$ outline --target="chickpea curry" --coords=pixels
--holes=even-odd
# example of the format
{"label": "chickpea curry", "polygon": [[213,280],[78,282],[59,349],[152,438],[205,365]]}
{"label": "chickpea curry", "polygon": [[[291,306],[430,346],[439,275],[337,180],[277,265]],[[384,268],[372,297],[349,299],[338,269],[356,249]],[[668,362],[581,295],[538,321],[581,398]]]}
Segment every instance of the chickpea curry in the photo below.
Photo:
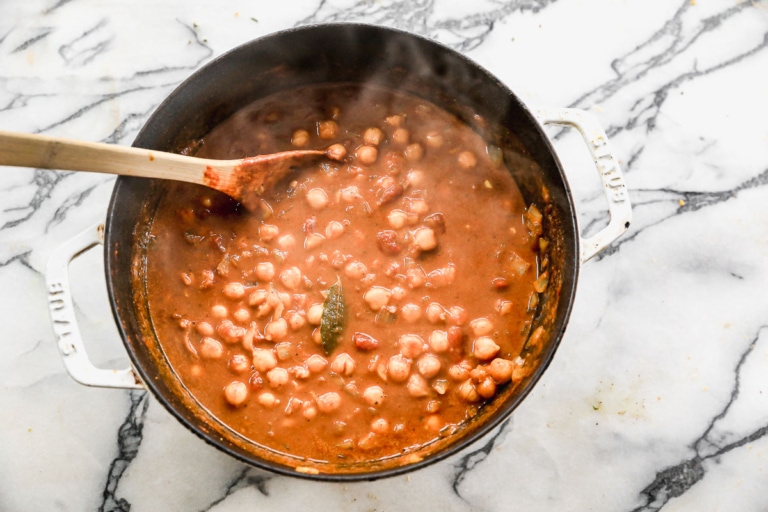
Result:
{"label": "chickpea curry", "polygon": [[534,205],[527,205],[502,161],[501,152],[452,115],[421,98],[374,87],[332,85],[279,93],[243,108],[185,151],[207,158],[231,159],[299,148],[329,148],[329,156],[304,165],[263,196],[256,211],[247,211],[228,197],[194,185],[175,183],[162,199],[152,225],[152,241],[147,250],[146,288],[153,327],[170,363],[188,391],[219,420],[248,439],[275,451],[314,461],[368,461],[403,454],[457,431],[503,388],[516,385],[530,371],[522,356],[539,296],[548,283],[536,260],[547,241],[541,238],[541,215]]}

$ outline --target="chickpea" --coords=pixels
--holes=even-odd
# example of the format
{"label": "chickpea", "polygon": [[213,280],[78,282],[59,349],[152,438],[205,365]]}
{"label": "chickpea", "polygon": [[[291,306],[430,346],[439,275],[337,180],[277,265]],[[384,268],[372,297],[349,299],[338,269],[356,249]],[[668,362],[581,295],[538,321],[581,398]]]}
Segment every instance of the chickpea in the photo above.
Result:
{"label": "chickpea", "polygon": [[417,398],[426,397],[429,393],[429,387],[425,379],[420,375],[416,373],[411,374],[406,385],[406,388],[410,396]]}
{"label": "chickpea", "polygon": [[497,299],[494,308],[500,315],[507,315],[511,313],[513,308],[513,303],[510,301],[501,299]]}
{"label": "chickpea", "polygon": [[277,367],[270,369],[266,374],[267,380],[270,386],[274,388],[279,389],[290,381],[290,376],[288,372],[285,368]]}
{"label": "chickpea", "polygon": [[313,420],[317,415],[317,408],[309,402],[305,402],[302,414],[305,419],[309,421]]}
{"label": "chickpea", "polygon": [[399,145],[404,146],[408,144],[410,139],[410,132],[406,129],[401,127],[396,129],[395,129],[392,135],[391,139],[393,143]]}
{"label": "chickpea", "polygon": [[488,399],[494,396],[496,392],[496,384],[490,376],[478,383],[476,387],[477,392],[482,398]]}
{"label": "chickpea", "polygon": [[390,358],[387,365],[387,374],[394,382],[404,382],[409,376],[411,368],[411,361],[398,353]]}
{"label": "chickpea", "polygon": [[452,306],[449,310],[447,319],[448,323],[454,326],[460,326],[465,324],[467,320],[467,314],[465,309],[459,306]]}
{"label": "chickpea", "polygon": [[406,182],[407,186],[417,187],[421,186],[424,181],[424,174],[421,170],[413,169],[407,173],[406,178]]}
{"label": "chickpea", "polygon": [[364,293],[363,298],[364,300],[373,311],[378,311],[388,304],[392,292],[386,288],[378,286],[374,286]]}
{"label": "chickpea", "polygon": [[389,424],[387,420],[383,418],[378,418],[373,420],[371,424],[371,429],[374,433],[379,434],[386,434],[389,430]]}
{"label": "chickpea", "polygon": [[308,299],[306,294],[302,293],[298,293],[292,295],[292,301],[296,308],[304,309],[306,307]]}
{"label": "chickpea", "polygon": [[397,209],[388,212],[387,219],[390,226],[394,229],[400,229],[405,226],[408,218],[408,214],[404,211]]}
{"label": "chickpea", "polygon": [[235,326],[233,322],[229,320],[224,320],[217,326],[216,330],[221,338],[228,343],[235,343],[240,341],[246,333],[245,329],[239,326]]}
{"label": "chickpea", "polygon": [[408,161],[412,162],[416,162],[422,159],[424,152],[423,147],[418,143],[412,143],[407,145],[404,151],[405,156]]}
{"label": "chickpea", "polygon": [[453,365],[448,369],[448,374],[451,379],[458,381],[468,379],[472,368],[470,364],[466,361],[462,361],[461,363]]}
{"label": "chickpea", "polygon": [[435,288],[438,288],[450,285],[455,281],[456,275],[456,266],[450,263],[447,267],[439,268],[432,271],[427,275],[427,279],[430,285]]}
{"label": "chickpea", "polygon": [[472,403],[478,401],[480,397],[474,385],[471,380],[465,380],[460,384],[458,388],[458,392],[459,396],[467,402]]}
{"label": "chickpea", "polygon": [[354,372],[356,365],[354,360],[349,354],[345,353],[341,353],[336,356],[330,365],[330,370],[334,373],[345,376],[350,376]]}
{"label": "chickpea", "polygon": [[345,264],[348,258],[349,257],[338,250],[336,250],[331,254],[330,259],[331,266],[337,270],[342,268]]}
{"label": "chickpea", "polygon": [[241,299],[245,294],[245,288],[243,284],[239,282],[230,282],[225,285],[223,290],[223,294],[228,298],[233,300],[237,300]]}
{"label": "chickpea", "polygon": [[391,116],[387,116],[385,119],[386,124],[390,126],[397,127],[398,127],[402,124],[403,120],[403,116],[399,115],[393,115]]}
{"label": "chickpea", "polygon": [[228,310],[226,306],[220,305],[214,305],[211,309],[211,313],[214,318],[222,319],[228,317]]}
{"label": "chickpea", "polygon": [[440,330],[435,330],[430,334],[428,342],[430,347],[433,352],[438,353],[442,353],[447,351],[450,346],[448,338],[447,332]]}
{"label": "chickpea", "polygon": [[318,410],[323,413],[330,413],[338,409],[341,405],[341,397],[338,393],[334,392],[329,392],[318,396],[316,400]]}
{"label": "chickpea", "polygon": [[270,392],[266,391],[259,394],[258,400],[261,405],[265,407],[270,408],[279,403],[279,400]]}
{"label": "chickpea", "polygon": [[494,329],[492,322],[488,318],[483,317],[472,320],[469,325],[472,331],[475,336],[483,336],[488,335],[492,333]]}
{"label": "chickpea", "polygon": [[199,347],[199,354],[204,359],[217,359],[221,358],[224,352],[224,346],[217,340],[210,337],[204,337],[201,341]]}
{"label": "chickpea", "polygon": [[317,130],[318,136],[322,139],[335,139],[338,135],[339,129],[338,125],[335,121],[331,120],[325,120],[317,123]]}
{"label": "chickpea", "polygon": [[294,147],[302,147],[306,146],[309,142],[310,136],[308,130],[299,129],[294,131],[291,138],[291,142]]}
{"label": "chickpea", "polygon": [[[279,292],[275,294],[271,294],[271,297],[277,296],[277,301],[273,305],[278,306],[276,305],[282,304],[284,308],[289,308],[292,303],[292,297],[290,293],[286,292]],[[269,303],[269,297],[268,300]]]}
{"label": "chickpea", "polygon": [[347,263],[345,267],[345,275],[353,279],[361,279],[367,274],[368,270],[366,266],[362,263],[358,261],[352,261]]}
{"label": "chickpea", "polygon": [[316,233],[309,233],[305,239],[304,244],[304,249],[311,250],[321,245],[325,238],[322,234]]}
{"label": "chickpea", "polygon": [[274,279],[276,271],[274,265],[270,262],[261,262],[256,265],[255,271],[255,275],[258,280],[264,282],[270,282]]}
{"label": "chickpea", "polygon": [[266,302],[257,307],[256,316],[258,318],[262,318],[270,314],[274,308],[273,304]]}
{"label": "chickpea", "polygon": [[400,286],[396,286],[391,289],[391,293],[390,298],[392,303],[398,303],[402,301],[407,295],[407,290]]}
{"label": "chickpea", "polygon": [[347,154],[347,150],[345,146],[341,144],[337,143],[330,146],[326,149],[326,156],[330,159],[336,161],[341,161]]}
{"label": "chickpea", "polygon": [[307,313],[307,319],[310,324],[315,325],[320,325],[322,317],[323,311],[323,303],[314,303],[309,309]]}
{"label": "chickpea", "polygon": [[364,390],[362,395],[364,400],[372,407],[377,406],[382,404],[385,397],[383,389],[379,386],[374,385],[369,387]]}
{"label": "chickpea", "polygon": [[426,418],[425,423],[426,428],[433,432],[438,432],[444,427],[444,422],[440,416],[436,414],[431,414]]}
{"label": "chickpea", "polygon": [[486,379],[489,375],[485,366],[479,365],[470,371],[470,377],[473,381],[478,383]]}
{"label": "chickpea", "polygon": [[296,248],[296,241],[295,237],[291,234],[286,234],[281,236],[277,240],[277,244],[280,249],[286,251]]}
{"label": "chickpea", "polygon": [[274,239],[279,233],[279,229],[277,226],[269,224],[264,224],[259,227],[259,236],[261,240],[266,241],[270,241]]}
{"label": "chickpea", "polygon": [[265,338],[270,341],[279,341],[283,339],[287,336],[288,332],[288,326],[287,322],[284,318],[280,318],[267,324],[265,328]]}
{"label": "chickpea", "polygon": [[421,199],[410,199],[405,205],[407,210],[413,214],[420,215],[428,214],[429,210],[429,206],[427,202]]}
{"label": "chickpea", "polygon": [[378,150],[375,146],[369,145],[364,145],[359,147],[356,151],[356,155],[359,162],[364,165],[370,165],[376,162],[378,155]]}
{"label": "chickpea", "polygon": [[376,127],[372,127],[366,129],[363,134],[363,140],[366,144],[374,146],[379,145],[383,141],[384,137],[383,131]]}
{"label": "chickpea", "polygon": [[359,192],[359,187],[352,185],[344,188],[339,191],[339,196],[342,201],[348,203],[352,203],[359,199],[363,199]]}
{"label": "chickpea", "polygon": [[444,307],[437,303],[433,302],[428,304],[425,312],[427,320],[431,323],[434,324],[445,322],[447,316],[447,312]]}
{"label": "chickpea", "polygon": [[421,267],[411,267],[406,270],[405,274],[408,285],[411,289],[419,288],[425,284],[427,280],[427,275]]}
{"label": "chickpea", "polygon": [[324,208],[329,204],[329,199],[327,193],[323,189],[319,188],[311,188],[306,194],[306,198],[309,205],[312,209],[319,210]]}
{"label": "chickpea", "polygon": [[231,405],[235,407],[242,405],[248,397],[248,392],[247,385],[240,381],[233,381],[225,386],[224,393],[226,401]]}
{"label": "chickpea", "polygon": [[242,354],[233,354],[229,360],[229,367],[233,372],[238,373],[242,373],[246,371],[250,368],[250,362],[246,356]]}
{"label": "chickpea", "polygon": [[246,309],[240,308],[233,313],[233,318],[239,323],[243,324],[247,323],[250,318],[250,312]]}
{"label": "chickpea", "polygon": [[437,240],[434,232],[431,228],[425,227],[417,228],[413,233],[413,243],[416,248],[421,251],[429,251],[433,249],[437,246]]}
{"label": "chickpea", "polygon": [[258,289],[251,293],[248,299],[248,305],[252,307],[258,306],[265,303],[269,294],[269,292],[265,289]]}
{"label": "chickpea", "polygon": [[401,318],[407,322],[411,324],[417,322],[421,318],[422,314],[421,307],[416,304],[409,303],[402,306],[400,310]]}
{"label": "chickpea", "polygon": [[345,229],[343,223],[336,221],[332,221],[328,223],[328,224],[325,230],[326,236],[329,239],[335,239],[339,237],[343,234]]}
{"label": "chickpea", "polygon": [[494,358],[500,349],[500,346],[496,344],[492,338],[485,336],[477,337],[473,344],[473,356],[481,360],[488,360]]}
{"label": "chickpea", "polygon": [[298,312],[293,311],[289,314],[287,319],[290,329],[294,331],[301,329],[305,325],[307,321],[303,315]]}
{"label": "chickpea", "polygon": [[424,140],[427,146],[431,148],[440,148],[443,144],[444,140],[442,135],[437,132],[433,131],[426,134]]}
{"label": "chickpea", "polygon": [[499,384],[507,382],[512,378],[513,372],[515,366],[513,362],[502,358],[495,358],[489,365],[487,370],[489,375]]}
{"label": "chickpea", "polygon": [[296,290],[302,282],[302,274],[301,270],[297,267],[293,266],[286,269],[281,272],[279,278],[281,283],[287,288],[291,290]]}
{"label": "chickpea", "polygon": [[306,365],[309,371],[313,373],[318,373],[324,370],[328,364],[327,360],[321,356],[316,354],[312,354],[306,361]]}
{"label": "chickpea", "polygon": [[196,324],[196,329],[199,334],[203,336],[208,337],[212,336],[215,332],[214,327],[208,322],[203,321]]}
{"label": "chickpea", "polygon": [[309,378],[310,374],[309,370],[303,366],[293,366],[288,372],[297,379],[302,380]]}
{"label": "chickpea", "polygon": [[459,166],[464,169],[470,169],[475,167],[477,162],[475,155],[469,151],[463,151],[459,153],[457,158]]}
{"label": "chickpea", "polygon": [[271,349],[258,348],[254,348],[252,360],[254,368],[258,371],[262,373],[266,372],[276,367],[278,363],[276,356]]}
{"label": "chickpea", "polygon": [[424,354],[417,362],[417,368],[420,374],[424,376],[425,378],[430,379],[436,376],[439,372],[441,368],[441,362],[439,358],[431,354]]}
{"label": "chickpea", "polygon": [[424,349],[424,341],[420,336],[412,334],[401,335],[398,341],[398,346],[401,354],[405,357],[411,359],[415,359],[423,353]]}

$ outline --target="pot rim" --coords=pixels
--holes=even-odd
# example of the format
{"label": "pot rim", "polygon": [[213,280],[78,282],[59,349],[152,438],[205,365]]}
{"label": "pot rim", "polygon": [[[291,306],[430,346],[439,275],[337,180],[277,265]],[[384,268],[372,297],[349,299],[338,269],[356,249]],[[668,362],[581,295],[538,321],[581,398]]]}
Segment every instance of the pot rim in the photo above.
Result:
{"label": "pot rim", "polygon": [[149,390],[177,420],[207,443],[240,461],[281,475],[334,482],[368,481],[400,475],[421,469],[465,450],[503,423],[529,394],[549,366],[564,334],[573,306],[580,265],[579,238],[572,194],[561,163],[549,138],[530,109],[511,89],[478,63],[448,46],[420,35],[399,29],[361,23],[340,23],[315,24],[291,28],[271,33],[241,44],[206,63],[178,85],[158,106],[148,118],[134,140],[133,146],[154,149],[146,138],[148,127],[157,116],[176,101],[186,88],[204,76],[222,62],[235,58],[240,53],[271,40],[288,37],[293,34],[339,26],[355,30],[374,30],[415,39],[419,44],[432,46],[459,59],[466,65],[476,69],[509,97],[528,117],[522,122],[532,126],[557,168],[568,203],[572,232],[563,235],[571,238],[575,248],[574,255],[567,254],[564,259],[573,261],[572,277],[568,293],[559,297],[564,303],[560,318],[548,333],[549,349],[543,353],[528,383],[502,405],[504,412],[485,418],[482,424],[462,435],[449,445],[419,461],[400,466],[366,472],[326,473],[303,473],[290,466],[277,463],[255,456],[249,457],[227,445],[219,442],[174,407],[158,387],[153,377],[142,364],[136,364],[136,357],[129,343],[130,336],[124,327],[116,298],[115,284],[111,276],[114,271],[111,256],[115,246],[112,239],[116,236],[110,228],[120,215],[120,190],[136,178],[118,177],[108,207],[105,238],[105,272],[110,305],[119,331],[135,369]]}

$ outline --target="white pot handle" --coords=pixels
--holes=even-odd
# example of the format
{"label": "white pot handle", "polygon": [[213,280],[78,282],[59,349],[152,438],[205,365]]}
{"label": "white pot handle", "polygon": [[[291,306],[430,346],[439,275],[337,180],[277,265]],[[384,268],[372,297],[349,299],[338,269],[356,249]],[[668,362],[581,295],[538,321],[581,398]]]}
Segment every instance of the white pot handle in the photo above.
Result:
{"label": "white pot handle", "polygon": [[540,108],[534,110],[534,114],[542,125],[551,124],[570,126],[578,130],[586,143],[600,176],[609,205],[610,222],[605,228],[589,238],[580,237],[581,255],[581,263],[586,262],[628,230],[632,217],[632,212],[625,182],[619,165],[604,131],[593,115],[583,110],[566,108]]}
{"label": "white pot handle", "polygon": [[69,282],[69,263],[95,245],[104,243],[104,224],[97,224],[79,234],[55,250],[48,260],[46,271],[46,281],[50,314],[58,348],[61,354],[66,369],[72,378],[84,385],[113,388],[134,389],[145,389],[136,373],[130,368],[119,370],[102,369],[95,366],[88,358],[77,322]]}

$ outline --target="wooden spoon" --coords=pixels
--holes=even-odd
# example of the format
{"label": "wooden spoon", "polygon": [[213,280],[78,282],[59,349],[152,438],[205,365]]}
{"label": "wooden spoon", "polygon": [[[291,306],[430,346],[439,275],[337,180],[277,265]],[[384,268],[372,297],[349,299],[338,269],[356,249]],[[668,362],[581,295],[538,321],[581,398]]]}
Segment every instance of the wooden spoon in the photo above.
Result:
{"label": "wooden spoon", "polygon": [[240,202],[249,210],[255,209],[260,195],[286,175],[291,167],[306,159],[333,155],[332,150],[296,150],[232,160],[221,160],[205,159],[139,148],[72,140],[47,136],[0,131],[0,165],[66,170],[96,172],[139,177],[169,179],[204,185],[224,193]]}

